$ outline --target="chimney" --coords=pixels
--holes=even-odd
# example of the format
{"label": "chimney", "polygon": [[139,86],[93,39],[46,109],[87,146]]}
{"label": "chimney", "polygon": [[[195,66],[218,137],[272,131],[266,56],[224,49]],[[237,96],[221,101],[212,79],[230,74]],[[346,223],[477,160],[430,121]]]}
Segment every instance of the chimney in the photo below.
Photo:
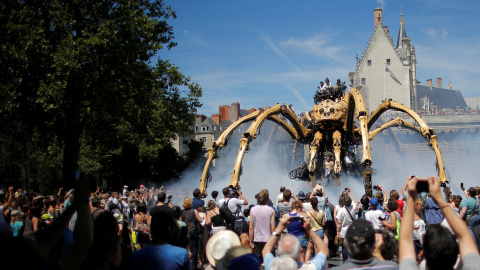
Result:
{"label": "chimney", "polygon": [[222,105],[220,106],[219,107],[219,112],[221,116],[221,120],[229,120],[229,118],[230,106],[226,105]]}
{"label": "chimney", "polygon": [[250,114],[256,111],[256,109],[255,108],[251,108],[248,110],[249,114]]}
{"label": "chimney", "polygon": [[240,111],[240,106],[239,102],[235,102],[231,104],[229,116],[229,120],[234,121],[238,120],[239,119]]}
{"label": "chimney", "polygon": [[222,124],[221,123],[221,115],[219,114],[215,114],[211,115],[212,120],[214,120],[214,122],[218,125]]}
{"label": "chimney", "polygon": [[439,88],[442,88],[442,78],[438,78],[436,79],[437,83],[437,87]]}
{"label": "chimney", "polygon": [[200,119],[201,123],[202,123],[206,120],[206,116],[202,114],[198,115],[197,114],[196,118]]}
{"label": "chimney", "polygon": [[427,79],[427,87],[428,85],[431,89],[432,87],[432,79]]}
{"label": "chimney", "polygon": [[384,26],[382,27],[387,36],[389,36],[389,33],[388,26]]}
{"label": "chimney", "polygon": [[374,9],[374,22],[375,30],[378,24],[382,24],[383,17],[382,16],[382,9]]}

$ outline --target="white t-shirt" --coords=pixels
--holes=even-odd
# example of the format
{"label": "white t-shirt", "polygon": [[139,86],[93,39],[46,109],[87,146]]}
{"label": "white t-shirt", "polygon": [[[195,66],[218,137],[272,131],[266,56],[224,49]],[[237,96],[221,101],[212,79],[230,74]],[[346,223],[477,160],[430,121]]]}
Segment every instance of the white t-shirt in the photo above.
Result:
{"label": "white t-shirt", "polygon": [[356,214],[356,206],[355,202],[352,202],[352,205],[348,207],[342,207],[337,210],[337,214],[336,219],[342,221],[340,233],[340,236],[345,239],[345,235],[348,228],[352,223],[353,221],[352,216],[355,220]]}
{"label": "white t-shirt", "polygon": [[365,213],[365,219],[369,221],[373,224],[374,229],[377,230],[383,227],[381,220],[378,218],[383,217],[383,212],[380,210],[371,210]]}
{"label": "white t-shirt", "polygon": [[278,204],[278,203],[282,201],[283,201],[283,193],[281,193],[276,197],[275,206],[276,208]]}
{"label": "white t-shirt", "polygon": [[228,200],[228,207],[232,213],[235,217],[244,217],[243,212],[242,210],[241,212],[241,207],[243,206],[244,202],[243,200],[235,198],[228,198],[226,199],[220,199],[219,201],[219,205],[222,206],[225,201]]}

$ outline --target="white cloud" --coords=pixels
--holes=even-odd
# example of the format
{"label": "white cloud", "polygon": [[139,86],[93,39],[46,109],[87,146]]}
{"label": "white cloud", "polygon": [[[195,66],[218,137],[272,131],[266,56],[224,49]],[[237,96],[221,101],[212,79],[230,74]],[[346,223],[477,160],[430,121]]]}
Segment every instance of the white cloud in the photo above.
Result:
{"label": "white cloud", "polygon": [[298,90],[290,85],[287,85],[287,89],[289,89],[294,95],[300,101],[304,107],[302,110],[306,109],[307,110],[311,108],[312,106],[307,104],[302,96]]}
{"label": "white cloud", "polygon": [[386,5],[386,1],[384,0],[377,0],[377,4],[381,5],[378,7],[384,9]]}
{"label": "white cloud", "polygon": [[269,36],[265,35],[261,35],[262,40],[264,40],[267,44],[275,53],[281,57],[294,69],[305,79],[308,81],[310,81],[310,79],[306,76],[305,75],[302,70],[301,70],[284,54],[274,43],[270,38]]}
{"label": "white cloud", "polygon": [[307,52],[307,53],[315,55],[321,58],[327,57],[334,60],[338,62],[342,62],[342,58],[339,54],[345,49],[339,46],[327,46],[331,39],[326,35],[319,35],[311,38],[302,40],[293,38],[290,38],[286,41],[281,44],[287,46],[296,47]]}

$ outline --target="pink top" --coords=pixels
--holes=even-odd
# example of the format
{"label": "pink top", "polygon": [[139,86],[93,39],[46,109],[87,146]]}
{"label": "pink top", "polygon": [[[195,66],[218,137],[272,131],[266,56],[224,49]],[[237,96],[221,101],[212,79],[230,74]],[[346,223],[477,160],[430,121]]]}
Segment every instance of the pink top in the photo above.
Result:
{"label": "pink top", "polygon": [[252,208],[250,213],[251,221],[249,222],[253,222],[254,232],[254,236],[253,238],[254,242],[267,242],[272,234],[271,227],[271,220],[273,213],[274,209],[272,207],[265,205],[257,205]]}

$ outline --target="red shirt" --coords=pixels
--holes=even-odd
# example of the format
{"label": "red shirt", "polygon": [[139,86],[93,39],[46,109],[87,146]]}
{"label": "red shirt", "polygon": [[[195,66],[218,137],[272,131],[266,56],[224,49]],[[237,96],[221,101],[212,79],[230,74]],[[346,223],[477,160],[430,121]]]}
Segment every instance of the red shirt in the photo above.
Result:
{"label": "red shirt", "polygon": [[395,211],[399,212],[400,216],[403,217],[403,215],[404,201],[402,200],[397,200],[398,205],[398,209]]}

